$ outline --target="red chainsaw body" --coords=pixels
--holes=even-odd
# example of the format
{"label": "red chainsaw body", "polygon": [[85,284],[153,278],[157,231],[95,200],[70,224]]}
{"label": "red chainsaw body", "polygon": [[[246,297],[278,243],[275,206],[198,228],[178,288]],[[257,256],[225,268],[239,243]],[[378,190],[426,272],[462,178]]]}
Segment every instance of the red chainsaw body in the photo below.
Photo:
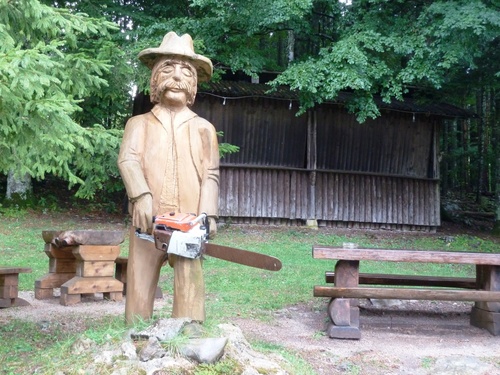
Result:
{"label": "red chainsaw body", "polygon": [[155,217],[154,221],[155,227],[164,226],[170,229],[179,230],[183,232],[187,232],[192,229],[195,225],[200,224],[194,220],[198,217],[194,214],[190,213],[178,213],[172,212],[166,214]]}

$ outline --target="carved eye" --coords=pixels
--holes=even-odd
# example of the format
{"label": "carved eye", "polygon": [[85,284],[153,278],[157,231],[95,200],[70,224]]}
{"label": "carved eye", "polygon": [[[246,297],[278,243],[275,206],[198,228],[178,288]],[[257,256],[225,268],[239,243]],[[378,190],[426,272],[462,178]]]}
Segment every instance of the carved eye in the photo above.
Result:
{"label": "carved eye", "polygon": [[189,67],[182,67],[182,74],[187,77],[192,77],[193,75],[193,73]]}

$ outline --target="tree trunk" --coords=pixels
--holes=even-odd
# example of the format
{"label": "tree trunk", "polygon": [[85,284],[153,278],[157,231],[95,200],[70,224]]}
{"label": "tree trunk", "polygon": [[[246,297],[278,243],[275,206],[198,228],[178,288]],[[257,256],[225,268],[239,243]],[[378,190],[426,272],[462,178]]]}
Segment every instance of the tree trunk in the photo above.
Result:
{"label": "tree trunk", "polygon": [[481,198],[481,194],[484,190],[484,153],[485,149],[484,128],[485,124],[484,97],[484,88],[480,88],[476,95],[476,112],[480,115],[477,124],[478,140],[477,144],[478,148],[477,152],[478,160],[477,183],[475,187],[476,191],[476,202],[480,204]]}
{"label": "tree trunk", "polygon": [[491,109],[494,113],[493,134],[493,148],[495,164],[494,175],[495,199],[495,223],[493,229],[493,234],[500,236],[500,98],[494,101],[494,108]]}
{"label": "tree trunk", "polygon": [[32,183],[31,176],[28,174],[21,176],[16,175],[14,171],[10,170],[8,174],[7,183],[6,200],[13,200],[18,199],[23,201],[27,199],[32,192]]}
{"label": "tree trunk", "polygon": [[295,52],[295,35],[293,31],[294,30],[289,30],[288,33],[288,40],[287,47],[288,57],[288,61],[289,63],[294,61],[295,57],[294,50]]}

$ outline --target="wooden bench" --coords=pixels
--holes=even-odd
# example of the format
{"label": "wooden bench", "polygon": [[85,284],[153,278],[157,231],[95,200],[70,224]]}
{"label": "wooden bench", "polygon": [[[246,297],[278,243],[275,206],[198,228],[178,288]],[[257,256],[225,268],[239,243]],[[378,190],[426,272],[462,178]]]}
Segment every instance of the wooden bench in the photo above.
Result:
{"label": "wooden bench", "polygon": [[60,304],[65,306],[80,302],[82,296],[91,295],[102,293],[105,299],[119,301],[123,300],[123,283],[115,278],[115,261],[120,252],[119,244],[123,242],[125,233],[121,231],[103,230],[72,230],[68,231],[43,231],[42,236],[45,243],[45,252],[49,259],[49,272],[41,278],[35,281],[35,298],[40,299],[52,298],[54,288],[60,288]]}
{"label": "wooden bench", "polygon": [[[337,260],[334,272],[326,272],[325,277],[327,283],[334,283],[334,286],[314,286],[314,297],[331,297],[328,311],[331,321],[328,330],[329,337],[338,338],[360,339],[361,335],[359,328],[359,309],[352,299],[363,298],[389,299],[426,300],[474,301],[470,319],[471,325],[486,329],[493,335],[500,335],[500,254],[463,252],[403,250],[371,249],[313,246],[313,258]],[[450,264],[473,264],[476,269],[476,278],[469,278],[401,275],[372,274],[359,273],[359,264],[362,260],[377,261]],[[374,285],[370,287],[360,287],[359,284]],[[399,286],[398,288],[391,288],[386,285]]]}
{"label": "wooden bench", "polygon": [[10,267],[0,266],[0,308],[5,308],[19,306],[23,306],[30,305],[27,301],[23,299],[18,297],[18,281],[19,273],[32,273],[32,268],[14,267]]}

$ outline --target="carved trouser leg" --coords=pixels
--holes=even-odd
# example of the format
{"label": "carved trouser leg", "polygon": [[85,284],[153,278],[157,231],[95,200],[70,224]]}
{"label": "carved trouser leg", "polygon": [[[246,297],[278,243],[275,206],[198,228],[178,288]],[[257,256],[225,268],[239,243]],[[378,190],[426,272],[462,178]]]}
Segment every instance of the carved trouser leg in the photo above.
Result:
{"label": "carved trouser leg", "polygon": [[165,258],[165,254],[163,251],[156,249],[155,244],[138,238],[135,235],[133,226],[130,230],[130,245],[127,275],[127,292],[125,312],[125,316],[127,324],[131,324],[138,319],[151,319],[153,311],[155,294],[159,278],[161,267]]}
{"label": "carved trouser leg", "polygon": [[168,258],[173,257],[174,277],[174,295],[172,317],[177,318],[185,317],[202,322],[205,320],[205,287],[201,259],[191,259],[170,254]]}

